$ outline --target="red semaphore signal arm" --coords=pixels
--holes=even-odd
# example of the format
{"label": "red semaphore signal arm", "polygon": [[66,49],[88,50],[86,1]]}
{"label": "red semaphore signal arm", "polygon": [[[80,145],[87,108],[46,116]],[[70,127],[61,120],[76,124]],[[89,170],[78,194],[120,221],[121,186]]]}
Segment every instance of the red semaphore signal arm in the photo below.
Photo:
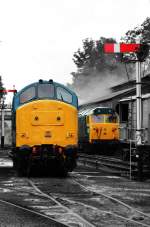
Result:
{"label": "red semaphore signal arm", "polygon": [[4,93],[13,92],[14,93],[18,91],[15,89],[10,89],[6,90],[4,89],[0,89],[0,94],[1,92]]}
{"label": "red semaphore signal arm", "polygon": [[122,43],[118,44],[114,43],[105,43],[104,46],[104,52],[107,53],[129,53],[133,52],[131,53],[139,52],[140,48],[140,46],[143,44],[129,43],[131,44]]}

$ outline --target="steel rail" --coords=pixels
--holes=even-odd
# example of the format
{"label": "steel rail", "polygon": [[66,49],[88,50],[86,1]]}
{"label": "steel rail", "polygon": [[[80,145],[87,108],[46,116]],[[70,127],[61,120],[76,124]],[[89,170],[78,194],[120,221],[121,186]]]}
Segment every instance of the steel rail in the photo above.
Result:
{"label": "steel rail", "polygon": [[[109,196],[103,193],[99,192],[97,192],[97,191],[86,187],[80,183],[76,180],[73,181],[77,184],[83,189],[87,192],[93,192],[98,195],[100,195],[111,200],[116,202],[127,208],[136,212],[148,218],[150,218],[150,215],[149,215],[146,213],[140,211],[121,201],[111,196]],[[124,219],[124,220],[132,222],[136,224],[143,225],[141,226],[149,227],[150,225],[145,224],[134,220],[129,219],[131,218],[126,218],[122,216],[118,215],[114,213],[111,213],[112,215],[117,216]]]}
{"label": "steel rail", "polygon": [[78,218],[79,221],[87,227],[95,227],[94,225],[86,220],[76,213],[72,211],[72,210],[67,207],[63,205],[58,201],[56,200],[58,199],[53,198],[55,197],[49,194],[47,194],[43,192],[36,186],[32,180],[28,179],[26,179],[27,181],[34,189],[35,190],[42,196],[47,198],[53,201],[59,206],[63,208],[63,209],[67,211],[67,213],[74,216]]}
{"label": "steel rail", "polygon": [[[85,191],[89,192],[93,192],[99,195],[105,196],[104,197],[114,201],[129,209],[142,215],[146,217],[150,218],[150,215],[147,214],[136,209],[121,201],[115,198],[104,194],[105,193],[100,193],[94,190],[92,190],[86,187],[77,181],[76,180],[72,180],[81,187]],[[57,202],[57,204],[64,208],[70,213],[71,210],[63,205],[59,202],[51,195],[51,196],[43,192],[30,180],[29,181],[29,182],[37,192],[38,192],[45,197],[50,198],[48,199],[53,199],[54,202]],[[124,220],[128,222],[131,222],[135,224],[141,225],[145,227],[149,227],[150,226],[146,224],[138,221],[132,220],[130,219],[132,218],[127,218],[121,215],[116,214],[112,212],[106,211],[101,211],[103,212],[108,214],[108,213],[114,216]],[[82,218],[82,217],[73,212],[73,214],[75,214],[84,221],[86,220]],[[91,225],[92,224],[86,221],[89,226],[89,223],[91,227]],[[87,207],[91,207],[93,206],[89,206]],[[81,202],[78,203],[82,204]],[[97,209],[94,207],[93,207],[93,208]],[[93,224],[92,226],[94,226]],[[72,215],[72,212],[71,213]]]}
{"label": "steel rail", "polygon": [[[97,169],[101,169],[107,172],[112,173],[116,173],[122,175],[129,175],[130,169],[130,164],[119,159],[110,158],[105,156],[103,157],[102,155],[101,157],[97,156],[85,155],[81,154],[83,155],[79,155],[79,159],[78,161],[84,164],[94,165],[96,168]],[[132,163],[132,171],[135,172],[137,167],[135,163]],[[100,166],[106,167],[109,169],[105,169]]]}
{"label": "steel rail", "polygon": [[47,215],[43,214],[33,210],[31,210],[22,206],[15,204],[11,202],[9,202],[5,200],[0,199],[0,202],[4,204],[6,204],[12,206],[13,206],[22,210],[26,211],[30,213],[32,213],[45,218],[49,220],[53,221],[57,224],[62,224],[64,226],[69,227],[69,226],[52,218],[51,218]]}

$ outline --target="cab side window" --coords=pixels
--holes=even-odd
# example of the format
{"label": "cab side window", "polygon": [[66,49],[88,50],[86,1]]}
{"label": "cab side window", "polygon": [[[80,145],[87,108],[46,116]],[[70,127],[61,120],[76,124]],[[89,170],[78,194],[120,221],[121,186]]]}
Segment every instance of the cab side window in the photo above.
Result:
{"label": "cab side window", "polygon": [[92,122],[95,123],[103,123],[104,121],[104,115],[92,115]]}
{"label": "cab side window", "polygon": [[57,97],[57,99],[70,103],[72,103],[72,94],[71,94],[65,89],[61,87],[57,87],[56,91]]}
{"label": "cab side window", "polygon": [[20,103],[24,103],[34,98],[35,96],[35,87],[30,87],[28,88],[20,94]]}

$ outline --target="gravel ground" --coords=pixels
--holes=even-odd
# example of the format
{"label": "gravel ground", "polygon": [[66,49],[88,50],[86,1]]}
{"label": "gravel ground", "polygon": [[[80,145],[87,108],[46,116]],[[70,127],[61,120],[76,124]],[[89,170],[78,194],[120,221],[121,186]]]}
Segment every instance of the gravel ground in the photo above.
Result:
{"label": "gravel ground", "polygon": [[56,222],[48,220],[35,214],[25,211],[15,207],[15,208],[7,204],[7,205],[0,202],[0,227],[45,227],[49,226],[56,227],[65,227],[65,225],[61,225],[56,223]]}

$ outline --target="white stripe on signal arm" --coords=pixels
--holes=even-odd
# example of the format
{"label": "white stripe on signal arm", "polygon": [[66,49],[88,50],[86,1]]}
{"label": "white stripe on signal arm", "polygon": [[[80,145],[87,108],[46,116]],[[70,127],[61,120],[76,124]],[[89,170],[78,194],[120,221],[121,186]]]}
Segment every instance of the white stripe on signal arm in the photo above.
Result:
{"label": "white stripe on signal arm", "polygon": [[114,44],[114,53],[120,53],[120,44]]}

